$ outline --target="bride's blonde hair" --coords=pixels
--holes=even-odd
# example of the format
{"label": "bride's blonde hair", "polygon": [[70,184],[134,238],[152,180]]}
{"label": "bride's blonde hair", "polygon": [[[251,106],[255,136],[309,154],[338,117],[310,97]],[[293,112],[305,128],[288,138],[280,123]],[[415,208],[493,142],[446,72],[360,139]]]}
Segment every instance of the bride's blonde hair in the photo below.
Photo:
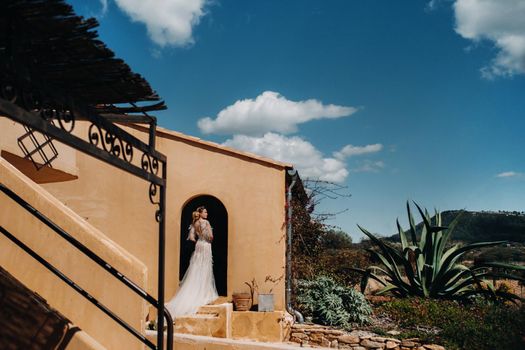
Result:
{"label": "bride's blonde hair", "polygon": [[198,211],[194,211],[193,213],[192,211],[192,223],[193,225],[197,222],[200,217],[200,213]]}
{"label": "bride's blonde hair", "polygon": [[196,210],[192,212],[192,224],[197,233],[200,234],[202,229],[201,229],[200,225],[195,225],[196,223],[200,218],[201,212],[206,209],[204,206],[201,206],[196,209]]}

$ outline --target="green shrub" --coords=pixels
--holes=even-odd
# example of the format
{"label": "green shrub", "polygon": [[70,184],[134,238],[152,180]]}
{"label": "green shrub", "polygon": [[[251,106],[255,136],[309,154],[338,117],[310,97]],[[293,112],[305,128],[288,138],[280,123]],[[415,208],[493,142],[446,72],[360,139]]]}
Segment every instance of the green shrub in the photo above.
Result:
{"label": "green shrub", "polygon": [[[445,346],[448,350],[471,349],[489,350],[498,349],[502,350],[521,349],[525,346],[523,339],[525,335],[525,306],[495,304],[484,302],[465,305],[455,301],[449,301],[413,298],[399,299],[381,305],[376,311],[387,315],[408,331],[403,336],[418,337],[425,341],[439,343]],[[438,330],[435,332],[424,332],[420,330]]]}
{"label": "green shrub", "polygon": [[369,317],[372,311],[370,306],[362,294],[352,288],[345,287],[338,284],[330,277],[320,276],[313,280],[300,280],[297,284],[297,293],[296,300],[298,309],[307,316],[311,317],[313,322],[321,324],[339,327],[349,329],[352,323],[363,324],[369,323]]}
{"label": "green shrub", "polygon": [[361,274],[352,269],[357,268],[365,268],[371,264],[368,258],[368,253],[360,249],[346,249],[336,249],[326,250],[321,256],[316,259],[316,275],[321,276],[321,275],[328,276],[335,280],[339,284],[346,286],[353,286],[358,285],[361,280]]}

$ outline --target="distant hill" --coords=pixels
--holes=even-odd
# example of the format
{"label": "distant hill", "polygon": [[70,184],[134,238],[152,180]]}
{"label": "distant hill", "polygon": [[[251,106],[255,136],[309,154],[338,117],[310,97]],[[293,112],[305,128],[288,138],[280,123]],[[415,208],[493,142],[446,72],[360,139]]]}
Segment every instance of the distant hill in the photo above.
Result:
{"label": "distant hill", "polygon": [[[448,226],[457,215],[461,213],[458,224],[455,229],[451,238],[455,240],[470,242],[506,240],[519,243],[525,243],[525,212],[515,212],[500,211],[496,212],[482,211],[483,212],[451,210],[452,211],[443,211],[441,214],[443,226]],[[387,240],[394,241],[399,241],[398,233],[388,237]],[[416,229],[419,235],[423,223],[416,224]],[[414,219],[418,217],[418,213],[414,213]]]}

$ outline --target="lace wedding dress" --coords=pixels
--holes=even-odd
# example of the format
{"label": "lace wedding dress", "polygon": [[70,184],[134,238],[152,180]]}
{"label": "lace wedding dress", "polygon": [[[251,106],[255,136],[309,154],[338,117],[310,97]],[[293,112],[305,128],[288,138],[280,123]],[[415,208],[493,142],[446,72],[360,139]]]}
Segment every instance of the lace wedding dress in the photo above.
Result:
{"label": "lace wedding dress", "polygon": [[194,225],[200,225],[197,231],[193,225],[190,228],[188,239],[193,240],[197,239],[195,250],[191,257],[189,266],[181,282],[180,287],[177,293],[166,305],[173,318],[196,313],[198,308],[211,302],[218,298],[213,272],[213,266],[211,246],[212,234],[212,228],[207,220],[200,219]]}

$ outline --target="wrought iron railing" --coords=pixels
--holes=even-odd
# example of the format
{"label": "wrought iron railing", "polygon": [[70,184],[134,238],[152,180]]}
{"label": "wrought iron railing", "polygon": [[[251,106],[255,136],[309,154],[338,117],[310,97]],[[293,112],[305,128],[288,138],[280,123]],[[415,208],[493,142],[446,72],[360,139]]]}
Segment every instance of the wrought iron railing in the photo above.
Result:
{"label": "wrought iron railing", "polygon": [[[170,314],[164,306],[160,304],[154,297],[138,286],[119,271],[56,224],[7,187],[0,183],[0,190],[33,216],[43,223],[60,236],[101,267],[135,293],[155,307],[158,315],[164,314],[167,324],[167,350],[173,350],[173,320]],[[151,349],[156,349],[161,348],[164,346],[155,345],[140,332],[130,325],[81,287],[41,256],[18,239],[0,224],[0,232],[18,246],[85,298],[116,322],[145,345]],[[163,330],[158,330],[158,332],[163,332]]]}

